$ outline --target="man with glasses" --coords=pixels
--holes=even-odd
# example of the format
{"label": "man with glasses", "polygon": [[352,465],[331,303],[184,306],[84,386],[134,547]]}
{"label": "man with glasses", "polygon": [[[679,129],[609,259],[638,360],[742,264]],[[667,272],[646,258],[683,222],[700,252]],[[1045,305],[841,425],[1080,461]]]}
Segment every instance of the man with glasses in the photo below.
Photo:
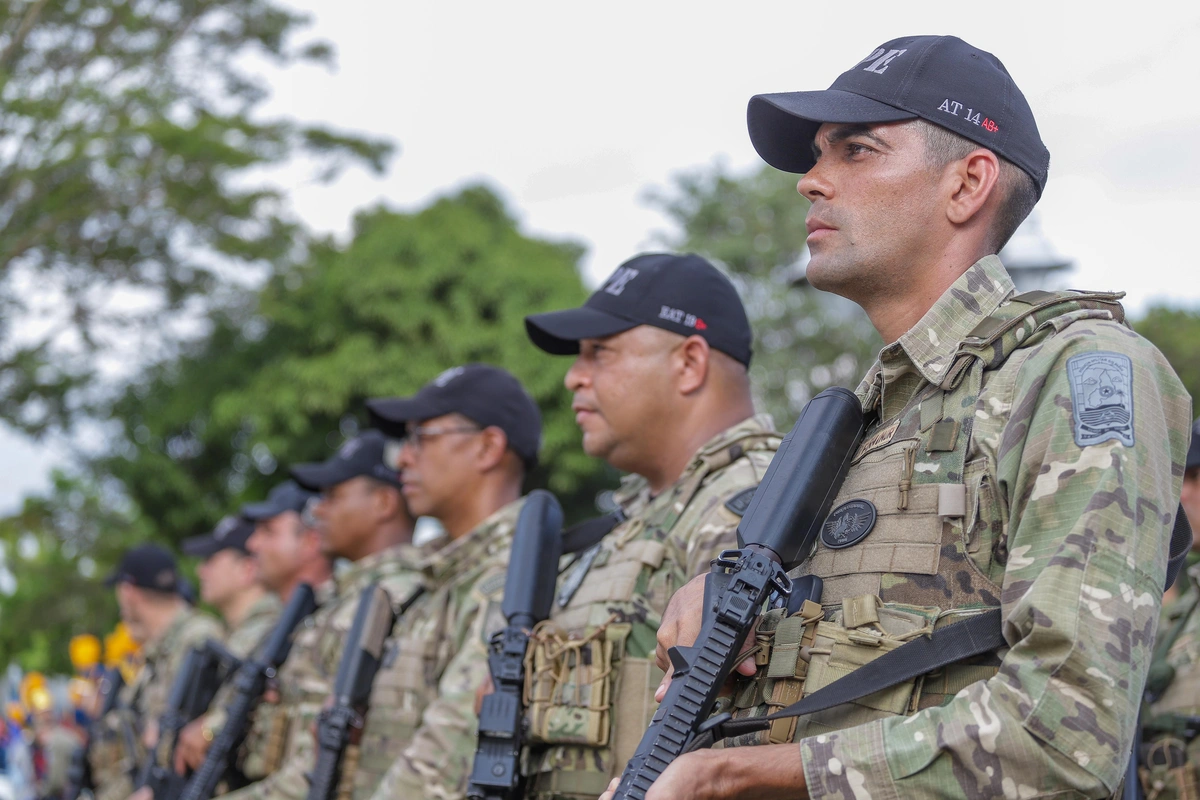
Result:
{"label": "man with glasses", "polygon": [[[396,760],[378,788],[359,782],[355,788],[355,800],[413,797],[463,797],[475,747],[477,720],[474,707],[476,689],[487,679],[486,642],[505,623],[499,610],[511,537],[519,513],[523,478],[536,465],[541,436],[541,415],[535,402],[512,375],[494,366],[474,364],[447,370],[410,398],[368,401],[378,427],[405,440],[397,458],[410,510],[416,515],[437,518],[450,541],[424,564],[428,590],[397,624],[374,685],[361,749],[378,749]],[[379,730],[386,722],[392,735],[381,735]]]}
{"label": "man with glasses", "polygon": [[[307,774],[315,759],[312,727],[329,695],[362,588],[378,583],[388,592],[397,611],[421,591],[421,577],[416,568],[423,554],[411,544],[414,523],[401,493],[399,473],[384,463],[385,437],[371,429],[346,442],[333,457],[322,463],[296,465],[291,470],[292,478],[303,488],[321,494],[313,510],[321,549],[328,558],[342,558],[352,563],[334,576],[331,595],[296,636],[292,651],[279,673],[280,711],[285,717],[285,734],[268,743],[266,779],[226,796],[242,800],[262,798],[302,800],[308,792]],[[344,776],[344,780],[376,780],[390,761],[384,754],[361,748],[357,776]]]}
{"label": "man with glasses", "polygon": [[657,626],[672,591],[703,571],[722,550],[736,547],[736,527],[781,441],[768,414],[755,415],[748,374],[753,334],[735,286],[710,263],[696,255],[643,254],[624,262],[582,307],[526,317],[527,332],[535,345],[550,354],[576,357],[565,378],[587,453],[629,474],[614,497],[619,508],[609,519],[609,532],[563,574],[551,613],[551,625],[533,645],[530,655],[539,666],[526,715],[530,725],[527,796],[539,798],[595,798],[632,754],[654,711],[654,690],[662,674],[653,663]]}
{"label": "man with glasses", "polygon": [[[252,528],[244,547],[253,555],[262,584],[274,597],[286,601],[298,585],[305,583],[317,590],[319,600],[327,600],[331,593],[332,562],[322,549],[317,530],[304,518],[305,506],[319,497],[289,480],[273,488],[265,501],[244,505],[240,516]],[[286,717],[278,712],[278,682],[266,693],[274,702],[263,702],[257,707],[239,758],[238,766],[243,777],[249,781],[261,780],[267,773],[267,745],[272,739],[281,740]],[[209,712],[191,723],[181,731],[176,752],[176,770],[182,774],[187,769],[198,769],[203,762],[209,746],[224,724],[226,707],[232,698],[233,686],[227,683],[215,699]],[[273,629],[273,622],[248,646],[257,647]]]}

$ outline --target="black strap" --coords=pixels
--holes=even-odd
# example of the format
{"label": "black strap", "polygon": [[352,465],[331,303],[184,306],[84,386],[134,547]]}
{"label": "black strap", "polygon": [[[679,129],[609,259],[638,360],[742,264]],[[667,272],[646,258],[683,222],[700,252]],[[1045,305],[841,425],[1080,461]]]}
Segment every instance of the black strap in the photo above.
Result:
{"label": "black strap", "polygon": [[618,508],[600,517],[583,521],[567,529],[562,536],[562,554],[572,554],[586,550],[601,541],[603,537],[613,530],[627,518],[622,509]]}
{"label": "black strap", "polygon": [[1180,505],[1177,511],[1171,537],[1165,587],[1164,591],[1173,585],[1191,548],[1193,539],[1190,525],[1183,507]]}
{"label": "black strap", "polygon": [[947,665],[1007,646],[1001,631],[1002,613],[998,607],[915,639],[870,662],[795,703],[768,716],[727,720],[704,731],[692,745],[692,749],[710,746],[719,739],[768,729],[773,720],[815,713],[894,686]]}

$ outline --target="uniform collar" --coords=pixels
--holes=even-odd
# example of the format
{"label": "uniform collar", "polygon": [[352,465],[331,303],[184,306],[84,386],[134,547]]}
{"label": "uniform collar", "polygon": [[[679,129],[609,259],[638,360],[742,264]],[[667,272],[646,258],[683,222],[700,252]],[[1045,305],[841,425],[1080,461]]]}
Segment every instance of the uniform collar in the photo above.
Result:
{"label": "uniform collar", "polygon": [[406,569],[416,569],[417,565],[406,556],[415,550],[410,543],[400,543],[383,549],[352,563],[343,571],[334,577],[339,595],[362,588],[374,579]]}
{"label": "uniform collar", "polygon": [[473,567],[477,567],[500,550],[507,548],[518,516],[525,499],[524,496],[500,508],[469,532],[456,540],[450,541],[429,555],[423,566],[426,574],[439,584]]}
{"label": "uniform collar", "polygon": [[[717,434],[698,449],[683,472],[670,487],[663,490],[658,496],[669,496],[694,476],[697,471],[707,466],[706,472],[726,465],[737,459],[747,448],[739,449],[734,446],[750,438],[772,437],[780,438],[780,434],[775,431],[772,417],[766,412],[756,414]],[[624,477],[618,490],[614,494],[614,501],[628,513],[629,507],[637,501],[644,502],[651,500],[648,483],[641,475],[632,474]]]}
{"label": "uniform collar", "polygon": [[165,652],[173,649],[173,640],[180,632],[191,615],[195,612],[185,603],[173,618],[160,638],[146,643],[145,648],[145,660],[154,661]]}
{"label": "uniform collar", "polygon": [[959,344],[986,317],[992,314],[1015,290],[1013,282],[997,256],[989,255],[978,261],[958,278],[911,329],[881,351],[880,362],[884,376],[885,392],[889,376],[915,369],[926,382],[939,385],[952,363]]}
{"label": "uniform collar", "polygon": [[256,621],[263,618],[276,616],[279,612],[281,608],[281,603],[278,597],[272,592],[265,592],[250,608],[240,626],[244,626],[252,621]]}

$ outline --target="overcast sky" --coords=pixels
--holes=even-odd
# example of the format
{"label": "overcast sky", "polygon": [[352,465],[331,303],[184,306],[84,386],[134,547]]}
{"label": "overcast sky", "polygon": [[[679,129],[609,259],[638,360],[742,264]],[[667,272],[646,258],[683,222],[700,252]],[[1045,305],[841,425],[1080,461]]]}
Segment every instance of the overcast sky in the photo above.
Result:
{"label": "overcast sky", "polygon": [[[318,229],[345,236],[354,210],[379,202],[412,209],[468,181],[484,181],[502,193],[528,232],[586,244],[585,271],[593,284],[642,248],[667,222],[643,200],[647,188],[667,186],[673,174],[724,159],[733,169],[751,170],[760,163],[745,134],[745,102],[754,93],[822,88],[886,40],[912,34],[954,34],[999,56],[1028,98],[1052,156],[1049,181],[1039,208],[1043,230],[1058,251],[1079,264],[1066,283],[1074,288],[1125,289],[1133,312],[1159,300],[1200,307],[1200,278],[1192,239],[1200,224],[1200,8],[1195,3],[1139,2],[1104,11],[1094,4],[1037,2],[737,3],[399,2],[373,0],[308,0],[294,5],[315,15],[310,34],[331,40],[339,51],[335,72],[304,67],[273,74],[273,112],[391,137],[401,150],[383,179],[352,171],[333,186],[311,185],[301,173],[283,178],[302,217]],[[0,509],[12,508],[22,492],[40,487],[58,452],[0,435]]]}

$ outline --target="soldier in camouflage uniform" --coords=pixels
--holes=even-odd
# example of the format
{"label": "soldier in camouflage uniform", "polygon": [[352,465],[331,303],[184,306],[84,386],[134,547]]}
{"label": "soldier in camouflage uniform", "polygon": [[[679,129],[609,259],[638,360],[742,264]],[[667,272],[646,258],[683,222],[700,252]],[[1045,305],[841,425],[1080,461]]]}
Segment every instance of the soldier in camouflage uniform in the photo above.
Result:
{"label": "soldier in camouflage uniform", "polygon": [[652,661],[660,617],[673,590],[704,571],[721,551],[736,546],[736,528],[780,441],[768,415],[755,415],[747,372],[751,354],[751,327],[732,283],[705,260],[695,255],[644,254],[625,262],[581,308],[530,316],[526,327],[534,343],[551,354],[578,354],[566,377],[587,453],[629,473],[616,494],[616,526],[563,573],[550,619],[539,628],[531,646],[528,719],[533,743],[528,754],[527,796],[542,798],[595,798],[631,756],[654,711],[653,693],[662,675]]}
{"label": "soldier in camouflage uniform", "polygon": [[[646,797],[818,796],[835,798],[1109,796],[1125,775],[1157,619],[1187,443],[1190,399],[1161,353],[1125,326],[1117,295],[1037,292],[1019,294],[995,255],[1041,195],[1050,161],[1024,97],[996,58],[953,37],[911,37],[888,42],[836,80],[831,91],[757,96],[748,114],[752,142],[768,164],[805,174],[797,188],[810,202],[808,281],[860,303],[888,345],[858,391],[865,410],[879,419],[869,428],[809,560],[797,570],[824,578],[823,609],[757,630],[764,650],[743,668],[758,675],[733,698],[740,714],[762,714],[829,683],[907,641],[988,609],[999,609],[1005,646],[968,664],[959,663],[796,721],[781,720],[747,747],[686,754],[666,770]],[[660,659],[668,646],[694,640],[701,616],[698,581],[677,593],[660,629]]]}
{"label": "soldier in camouflage uniform", "polygon": [[133,790],[131,775],[156,743],[158,721],[165,708],[170,687],[188,652],[208,640],[221,638],[221,627],[215,619],[194,610],[182,594],[190,593],[171,553],[156,545],[148,544],[127,551],[106,583],[115,587],[121,617],[133,638],[143,646],[144,664],[135,680],[122,689],[117,706],[98,726],[99,736],[88,752],[98,800],[124,800]]}
{"label": "soldier in camouflage uniform", "polygon": [[[204,559],[197,569],[201,599],[219,610],[228,631],[223,645],[237,658],[246,659],[270,632],[281,610],[279,598],[262,583],[258,562],[248,550],[247,543],[254,530],[254,524],[240,515],[223,518],[212,534],[194,537],[184,541],[182,548],[185,554]],[[209,711],[191,722],[180,731],[175,749],[175,768],[181,773],[191,763],[202,759],[208,745],[224,723],[224,709],[233,697],[233,683],[227,682],[217,693]]]}
{"label": "soldier in camouflage uniform", "polygon": [[[1200,612],[1200,564],[1194,564],[1189,570],[1188,589],[1174,604],[1159,630],[1147,685],[1147,698],[1152,703],[1144,716],[1141,779],[1146,796],[1152,800],[1200,800]],[[1193,536],[1192,556],[1200,555],[1200,422],[1199,418],[1193,423],[1190,447],[1187,454],[1181,501],[1191,523]]]}
{"label": "soldier in camouflage uniform", "polygon": [[364,754],[353,796],[357,800],[417,797],[442,799],[463,797],[474,752],[478,721],[474,708],[476,691],[487,678],[487,641],[505,624],[500,608],[511,538],[522,502],[521,489],[525,474],[536,466],[541,437],[541,418],[537,405],[514,377],[490,365],[474,364],[447,370],[410,398],[371,401],[367,404],[381,429],[405,439],[398,456],[406,498],[414,514],[439,519],[450,541],[424,564],[427,591],[395,625],[373,687],[361,748]]}
{"label": "soldier in camouflage uniform", "polygon": [[[317,588],[318,594],[328,597],[328,582],[332,573],[330,559],[323,551],[317,533],[302,516],[305,506],[317,496],[301,488],[291,480],[272,489],[266,501],[244,505],[240,516],[251,524],[251,533],[244,546],[254,557],[259,577],[267,591],[275,598],[288,598],[301,582]],[[187,769],[197,770],[205,759],[209,745],[224,726],[226,707],[233,697],[233,685],[228,683],[218,694],[209,712],[188,725],[181,731],[176,750],[175,770],[182,775]],[[278,703],[261,703],[256,710],[251,729],[244,742],[237,764],[243,777],[251,782],[264,777],[268,732],[272,730]],[[248,648],[259,648],[274,628],[274,619],[251,645],[249,636],[244,637]],[[231,635],[230,646],[242,647]]]}
{"label": "soldier in camouflage uniform", "polygon": [[225,797],[246,800],[262,798],[299,800],[307,795],[308,782],[305,776],[314,763],[313,725],[330,692],[362,589],[377,583],[387,591],[397,611],[421,590],[421,577],[416,568],[423,555],[411,542],[414,524],[401,495],[399,474],[384,464],[385,439],[378,431],[368,431],[347,442],[333,457],[324,463],[299,465],[291,469],[292,476],[303,488],[322,493],[313,511],[325,554],[352,562],[333,577],[332,585],[320,593],[321,607],[296,633],[291,651],[278,677],[279,703],[271,717],[272,731],[255,730],[254,738],[265,737],[265,778]]}

